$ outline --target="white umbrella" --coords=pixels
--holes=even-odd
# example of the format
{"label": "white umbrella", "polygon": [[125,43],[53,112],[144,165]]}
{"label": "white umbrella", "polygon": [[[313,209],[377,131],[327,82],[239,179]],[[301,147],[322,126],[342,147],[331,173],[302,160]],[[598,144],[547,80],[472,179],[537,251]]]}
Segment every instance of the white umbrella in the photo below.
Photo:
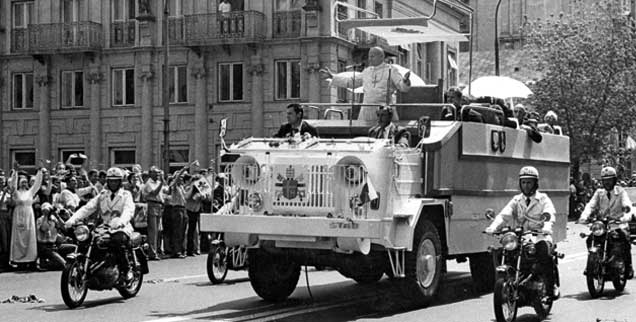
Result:
{"label": "white umbrella", "polygon": [[485,96],[505,99],[515,97],[522,98],[526,98],[533,93],[526,85],[519,81],[505,76],[484,76],[475,80],[461,92],[466,96],[479,97],[485,97]]}

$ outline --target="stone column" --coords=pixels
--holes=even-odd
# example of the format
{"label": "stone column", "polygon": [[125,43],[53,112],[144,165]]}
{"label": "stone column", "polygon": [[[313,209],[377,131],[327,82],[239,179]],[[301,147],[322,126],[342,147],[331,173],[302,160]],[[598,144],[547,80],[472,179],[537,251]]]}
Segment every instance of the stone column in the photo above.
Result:
{"label": "stone column", "polygon": [[308,98],[309,102],[320,103],[320,90],[321,86],[319,69],[320,71],[320,64],[317,57],[308,57],[308,63],[306,69],[308,76]]}
{"label": "stone column", "polygon": [[48,74],[42,74],[35,79],[39,87],[40,98],[39,103],[39,135],[38,148],[39,152],[38,159],[51,159],[51,144],[50,117],[49,88],[50,78]]}
{"label": "stone column", "polygon": [[251,111],[252,127],[252,136],[257,137],[263,137],[264,133],[264,109],[263,102],[264,90],[263,81],[264,65],[261,60],[260,56],[252,56],[252,64],[248,70],[251,75],[252,81],[252,107]]}
{"label": "stone column", "polygon": [[208,139],[207,135],[208,131],[208,109],[207,102],[206,79],[206,72],[205,67],[196,67],[192,69],[192,74],[196,80],[195,83],[195,97],[194,120],[195,127],[194,130],[194,143],[195,159],[199,161],[202,167],[206,167],[209,159],[208,150]]}
{"label": "stone column", "polygon": [[153,74],[148,66],[144,66],[142,71],[139,77],[142,82],[141,105],[141,161],[140,163],[143,169],[148,169],[152,164],[153,157],[152,153],[153,149],[153,117],[152,94],[152,84]]}
{"label": "stone column", "polygon": [[106,163],[102,156],[101,107],[101,89],[100,85],[104,79],[104,75],[97,68],[90,71],[87,78],[90,88],[90,113],[89,119],[90,123],[89,152],[89,168],[96,168],[101,164],[106,164]]}

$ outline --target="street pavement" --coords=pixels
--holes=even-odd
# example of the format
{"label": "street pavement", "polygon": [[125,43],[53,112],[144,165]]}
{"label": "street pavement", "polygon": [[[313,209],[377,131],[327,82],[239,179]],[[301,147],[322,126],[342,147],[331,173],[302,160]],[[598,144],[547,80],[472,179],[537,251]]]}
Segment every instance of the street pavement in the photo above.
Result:
{"label": "street pavement", "polygon": [[[373,285],[359,285],[334,271],[316,271],[309,267],[307,276],[303,273],[296,290],[287,301],[274,305],[263,301],[252,291],[245,271],[230,271],[224,284],[212,285],[205,274],[205,256],[171,259],[150,263],[150,273],[137,297],[125,300],[115,291],[89,292],[84,305],[76,310],[67,310],[60,295],[60,272],[0,273],[0,302],[14,295],[25,296],[32,294],[46,301],[42,303],[0,303],[0,322],[25,321],[76,321],[167,322],[220,320],[225,321],[422,321],[443,322],[494,321],[492,293],[480,294],[473,291],[467,263],[448,262],[449,272],[441,289],[439,299],[426,308],[415,307],[399,297],[390,281],[386,278]],[[609,282],[603,295],[600,299],[591,299],[587,291],[583,271],[586,259],[585,242],[577,235],[587,227],[568,223],[568,240],[559,243],[559,249],[567,255],[560,263],[562,298],[557,301],[547,321],[582,322],[636,321],[636,280],[628,281],[625,292],[617,293]],[[527,322],[538,321],[531,308],[525,307],[519,310],[517,321]],[[306,280],[309,281],[311,296],[308,290]]]}

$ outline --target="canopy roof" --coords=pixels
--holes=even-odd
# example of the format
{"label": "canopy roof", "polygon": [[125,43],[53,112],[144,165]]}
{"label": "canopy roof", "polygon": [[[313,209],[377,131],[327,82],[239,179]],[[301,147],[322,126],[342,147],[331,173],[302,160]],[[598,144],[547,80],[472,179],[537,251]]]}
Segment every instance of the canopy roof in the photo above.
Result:
{"label": "canopy roof", "polygon": [[442,41],[449,42],[455,42],[468,41],[467,34],[463,34],[455,31],[435,21],[424,18],[394,18],[392,19],[348,19],[339,23],[345,28],[356,28],[383,38],[387,40],[388,44],[391,46],[405,45],[415,43],[422,43]]}

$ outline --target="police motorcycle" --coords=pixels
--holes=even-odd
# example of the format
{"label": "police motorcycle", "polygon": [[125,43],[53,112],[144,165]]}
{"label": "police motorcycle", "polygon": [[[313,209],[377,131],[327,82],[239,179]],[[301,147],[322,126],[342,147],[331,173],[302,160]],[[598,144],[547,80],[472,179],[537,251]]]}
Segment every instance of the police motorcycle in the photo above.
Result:
{"label": "police motorcycle", "polygon": [[620,220],[612,219],[607,216],[602,216],[592,221],[589,234],[580,233],[580,238],[588,238],[588,256],[586,268],[584,272],[586,279],[588,290],[592,298],[598,298],[603,292],[606,281],[611,281],[616,291],[622,292],[625,288],[627,281],[627,277],[626,266],[624,260],[624,255],[623,238],[617,230],[615,226],[623,223]]}
{"label": "police motorcycle", "polygon": [[[501,248],[490,247],[490,250],[497,265],[493,301],[495,315],[497,322],[511,322],[516,320],[518,308],[525,306],[532,306],[541,320],[549,315],[555,298],[550,296],[546,278],[540,272],[540,264],[536,255],[537,251],[533,237],[548,235],[540,231],[526,230],[522,227],[514,228],[504,227],[499,231],[492,234],[500,237]],[[564,254],[556,252],[553,247],[552,251],[554,279],[556,286],[560,286],[558,270],[558,259],[563,258]],[[491,208],[486,211],[486,218],[494,220],[494,212]],[[544,221],[548,220],[548,215],[544,214],[540,220]]]}

